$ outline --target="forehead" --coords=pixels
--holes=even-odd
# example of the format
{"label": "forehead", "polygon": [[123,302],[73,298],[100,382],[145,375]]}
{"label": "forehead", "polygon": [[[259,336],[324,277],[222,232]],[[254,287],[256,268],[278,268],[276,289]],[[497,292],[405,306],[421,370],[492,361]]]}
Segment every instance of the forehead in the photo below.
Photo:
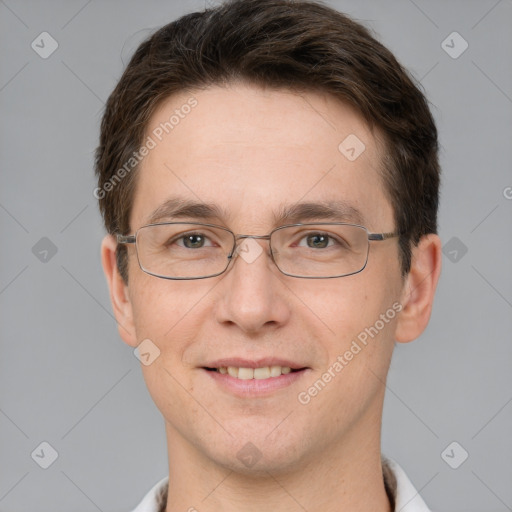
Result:
{"label": "forehead", "polygon": [[310,204],[340,202],[366,219],[369,229],[373,222],[392,222],[392,209],[387,200],[379,170],[382,154],[377,132],[372,132],[356,110],[329,95],[316,92],[298,93],[287,90],[265,89],[250,85],[238,84],[176,94],[164,101],[154,113],[147,125],[146,142],[151,139],[151,149],[140,164],[131,219],[133,229],[147,223],[156,210],[174,197],[220,206],[225,222],[251,223],[255,226],[269,226],[288,206],[302,202]]}

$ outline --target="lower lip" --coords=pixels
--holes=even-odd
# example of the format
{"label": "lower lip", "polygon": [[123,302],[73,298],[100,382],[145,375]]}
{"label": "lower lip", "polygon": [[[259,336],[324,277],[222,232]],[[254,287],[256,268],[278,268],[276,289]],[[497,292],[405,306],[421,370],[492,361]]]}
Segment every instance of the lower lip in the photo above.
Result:
{"label": "lower lip", "polygon": [[270,394],[275,391],[290,386],[305,375],[308,369],[304,369],[279,376],[280,377],[270,377],[266,379],[252,379],[244,380],[233,377],[228,374],[222,374],[217,371],[211,371],[203,369],[214,381],[224,389],[236,395],[244,397],[257,397]]}

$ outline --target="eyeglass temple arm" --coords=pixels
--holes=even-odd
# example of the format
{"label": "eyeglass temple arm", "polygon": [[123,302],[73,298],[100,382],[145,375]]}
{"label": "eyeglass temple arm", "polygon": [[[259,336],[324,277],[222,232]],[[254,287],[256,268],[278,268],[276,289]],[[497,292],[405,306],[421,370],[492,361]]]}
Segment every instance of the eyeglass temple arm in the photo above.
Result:
{"label": "eyeglass temple arm", "polygon": [[132,244],[136,242],[136,237],[133,235],[122,235],[118,234],[116,235],[117,241],[118,243],[123,244]]}
{"label": "eyeglass temple arm", "polygon": [[380,241],[400,236],[400,233],[390,232],[386,232],[388,233],[369,233],[368,236],[368,240],[373,241]]}

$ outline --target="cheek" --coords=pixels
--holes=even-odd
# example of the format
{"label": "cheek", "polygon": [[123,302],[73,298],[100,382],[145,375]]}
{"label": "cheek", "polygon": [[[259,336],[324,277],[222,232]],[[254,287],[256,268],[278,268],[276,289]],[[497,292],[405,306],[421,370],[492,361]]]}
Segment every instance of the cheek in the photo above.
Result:
{"label": "cheek", "polygon": [[170,355],[169,345],[172,345],[172,353],[178,356],[182,349],[179,341],[186,338],[181,331],[184,325],[187,325],[187,316],[192,314],[194,305],[199,299],[188,283],[184,283],[156,278],[139,271],[135,279],[130,281],[130,297],[132,305],[134,322],[138,342],[148,338],[155,343],[166,360]]}
{"label": "cheek", "polygon": [[[369,367],[382,374],[394,343],[394,331],[397,315],[399,291],[391,288],[382,277],[386,273],[380,272],[380,281],[377,274],[367,267],[362,273],[326,282],[319,286],[318,283],[308,283],[302,287],[299,295],[309,310],[311,318],[316,317],[316,322],[325,333],[325,337],[321,337],[325,355],[322,362],[328,367],[332,365],[340,355],[355,371],[360,372],[360,367]],[[363,377],[355,373],[354,378]]]}
{"label": "cheek", "polygon": [[179,314],[179,301],[172,300],[172,293],[166,293],[162,286],[155,282],[157,278],[144,274],[131,282],[130,291],[135,326],[138,338],[145,337],[156,337],[155,341],[163,339],[166,330],[172,327],[171,321]]}
{"label": "cheek", "polygon": [[[192,381],[182,362],[182,357],[194,335],[193,326],[198,325],[197,314],[201,297],[189,283],[175,282],[161,279],[141,273],[142,275],[131,281],[131,293],[135,328],[138,341],[146,343],[151,360],[150,364],[141,364],[141,369],[149,392],[158,408],[163,412],[165,417],[173,417],[174,411],[182,411],[184,407],[191,408],[188,398],[188,393],[193,391]],[[194,308],[197,303],[198,309]]]}
{"label": "cheek", "polygon": [[[197,353],[197,346],[201,344],[208,335],[204,333],[205,326],[211,325],[212,317],[211,291],[215,286],[216,282],[198,281],[176,281],[160,279],[140,272],[130,289],[136,335],[139,342],[148,338],[158,347],[159,353],[158,361],[162,367],[159,371],[168,371],[180,378],[180,382],[186,385],[188,377],[187,370],[194,366],[194,360],[186,355],[191,351]],[[149,366],[143,366],[142,370],[151,375],[155,370]]]}
{"label": "cheek", "polygon": [[323,281],[319,280],[312,280],[302,283],[297,290],[297,294],[303,303],[316,318],[316,322],[324,326],[327,332],[341,343],[361,326],[365,324],[372,315],[373,300],[371,287],[366,282],[362,273],[351,276]]}
{"label": "cheek", "polygon": [[384,385],[394,345],[394,330],[397,316],[396,303],[389,291],[364,280],[358,281],[356,275],[341,279],[335,289],[315,296],[315,303],[310,304],[311,309],[318,311],[321,319],[328,327],[328,335],[322,339],[325,357],[309,383],[302,391],[299,401],[302,405],[307,402],[305,409],[319,417],[331,416],[334,424],[341,424],[349,420],[354,422],[367,411],[370,403],[378,402],[384,390]]}

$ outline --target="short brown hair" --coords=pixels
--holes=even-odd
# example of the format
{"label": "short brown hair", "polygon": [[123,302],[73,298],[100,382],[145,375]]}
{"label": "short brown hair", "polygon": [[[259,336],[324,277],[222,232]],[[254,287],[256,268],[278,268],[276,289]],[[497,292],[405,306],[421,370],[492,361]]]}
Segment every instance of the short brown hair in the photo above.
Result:
{"label": "short brown hair", "polygon": [[[386,150],[381,169],[387,195],[393,207],[396,227],[401,234],[399,242],[402,277],[410,270],[412,244],[416,245],[423,235],[436,232],[440,173],[438,154],[437,130],[426,99],[419,86],[389,51],[370,34],[369,30],[340,12],[311,1],[275,0],[230,0],[214,8],[186,15],[160,29],[139,46],[107,102],[101,126],[100,144],[96,152],[95,169],[98,179],[97,197],[106,228],[109,233],[129,234],[129,221],[136,180],[136,169],[119,174],[122,167],[142,145],[149,118],[164,100],[174,93],[240,81],[268,87],[326,92],[356,108],[371,127],[377,126],[384,135]],[[118,268],[127,281],[126,247],[119,244],[117,251]]]}

